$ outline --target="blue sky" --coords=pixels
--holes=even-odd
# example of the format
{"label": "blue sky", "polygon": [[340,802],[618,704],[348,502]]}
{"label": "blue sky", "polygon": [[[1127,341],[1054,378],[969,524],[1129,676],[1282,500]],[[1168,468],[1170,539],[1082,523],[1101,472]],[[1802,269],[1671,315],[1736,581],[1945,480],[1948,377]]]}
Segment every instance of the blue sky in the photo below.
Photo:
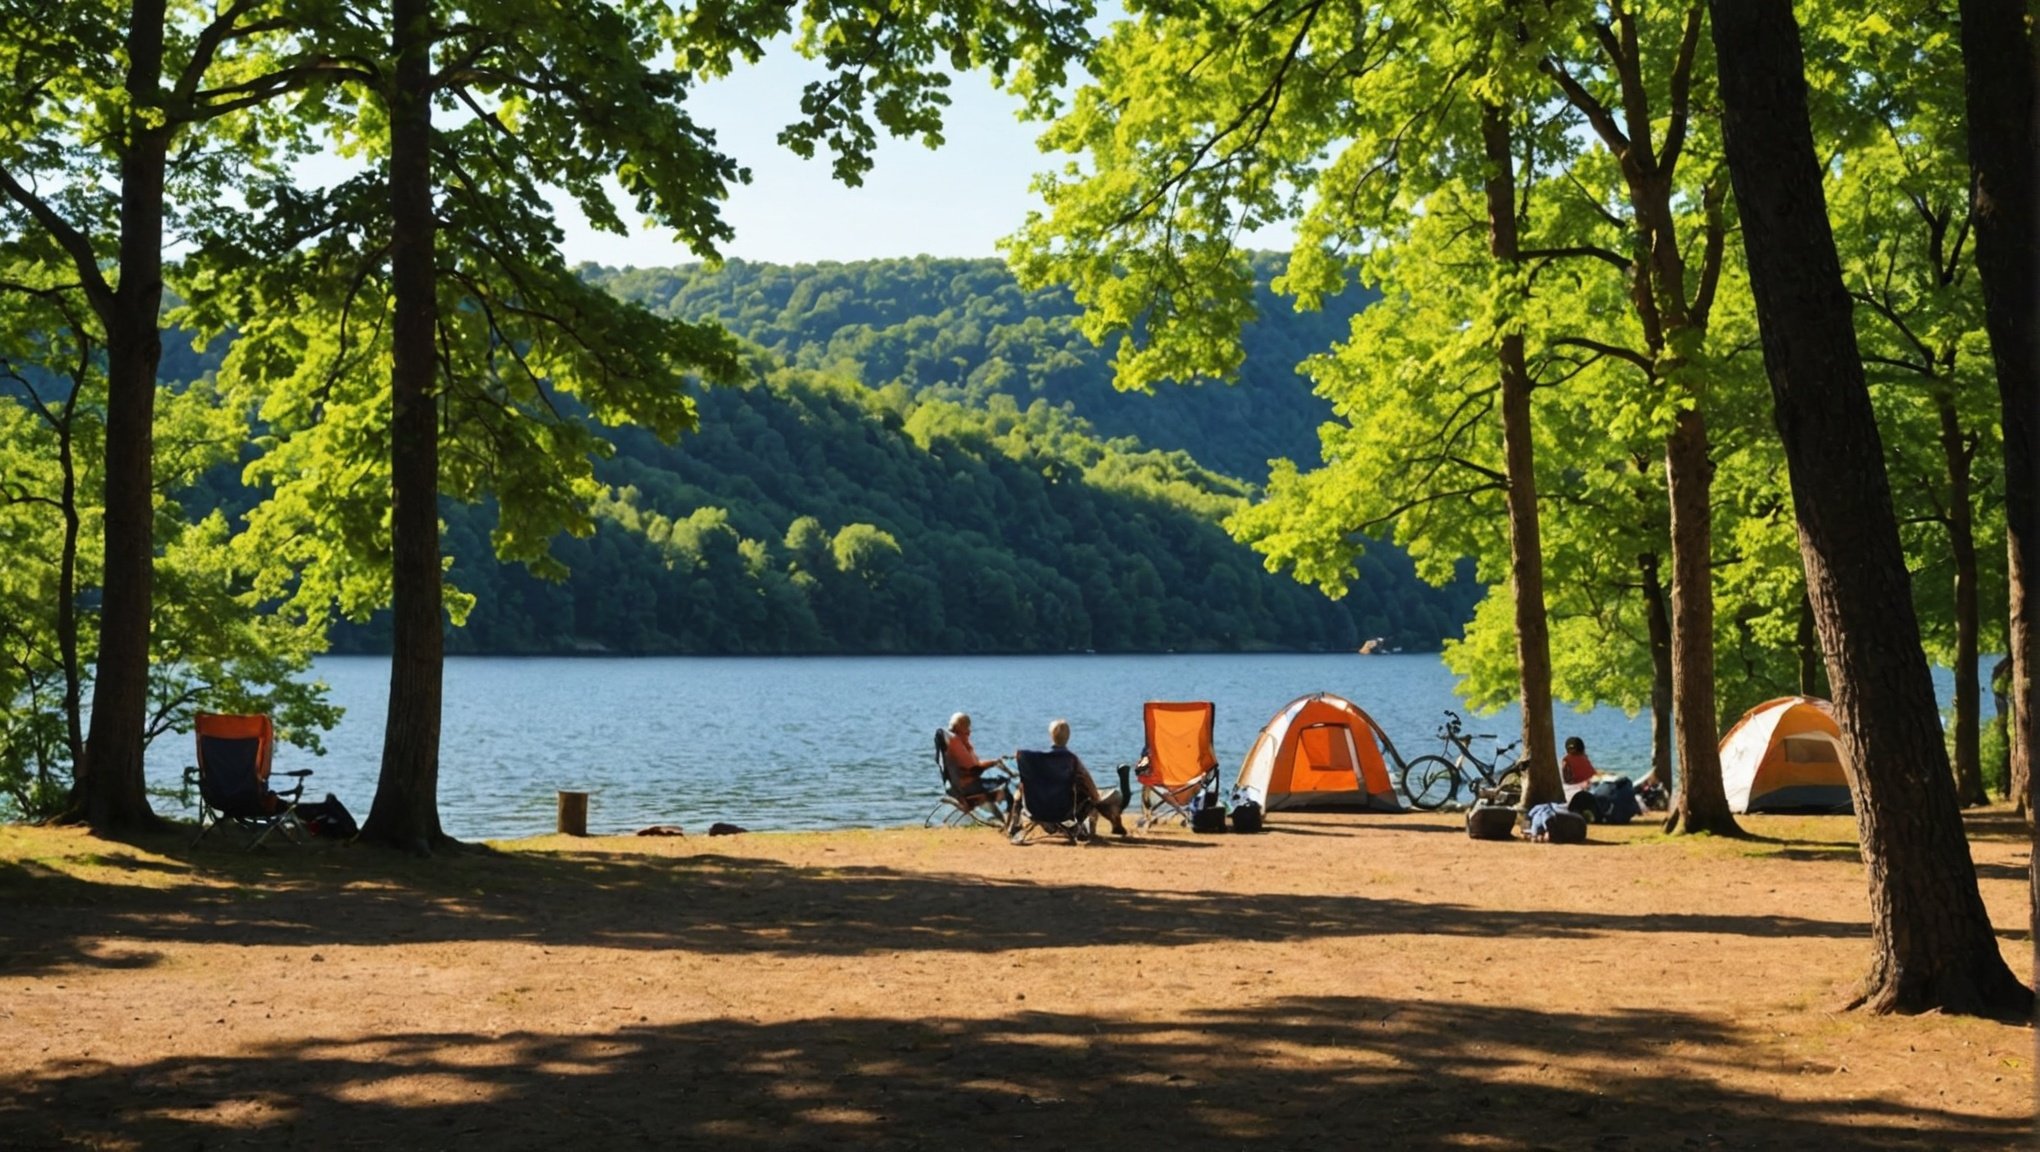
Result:
{"label": "blue sky", "polygon": [[[789,263],[918,255],[985,257],[995,255],[995,241],[1015,230],[1038,200],[1027,190],[1033,175],[1054,165],[1033,143],[1043,125],[1018,121],[1016,98],[994,89],[983,74],[959,75],[951,86],[943,148],[932,151],[918,142],[882,137],[874,168],[860,188],[846,188],[832,178],[826,153],[804,162],[776,142],[778,129],[797,117],[801,86],[820,70],[783,47],[757,64],[702,89],[690,102],[698,121],[716,130],[720,146],[752,171],[752,184],[734,188],[724,210],[737,235],[723,250],[726,257]],[[570,210],[562,212],[566,257],[612,265],[660,266],[690,262],[698,258],[660,229],[635,227],[628,238],[594,230]]]}

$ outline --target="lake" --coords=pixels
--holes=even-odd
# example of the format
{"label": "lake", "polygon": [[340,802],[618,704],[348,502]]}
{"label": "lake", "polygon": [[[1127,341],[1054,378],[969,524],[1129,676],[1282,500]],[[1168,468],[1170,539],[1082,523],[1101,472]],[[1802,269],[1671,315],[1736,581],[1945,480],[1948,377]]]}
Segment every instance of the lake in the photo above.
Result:
{"label": "lake", "polygon": [[[940,795],[931,752],[931,733],[959,708],[973,714],[976,748],[986,757],[1045,744],[1048,721],[1064,716],[1074,728],[1071,744],[1107,787],[1114,767],[1142,750],[1141,704],[1149,699],[1214,701],[1216,747],[1228,784],[1262,725],[1288,700],[1316,690],[1345,695],[1370,713],[1406,757],[1440,750],[1435,733],[1446,707],[1471,715],[1453,691],[1454,677],[1435,655],[1259,654],[918,657],[548,658],[460,657],[447,660],[440,787],[443,824],[460,839],[519,837],[553,830],[557,788],[590,791],[590,831],[615,834],[655,823],[678,823],[696,835],[718,820],[760,830],[918,825]],[[315,669],[348,715],[326,739],[323,759],[282,746],[276,768],[313,767],[309,797],[333,791],[363,820],[374,794],[387,696],[388,660],[380,657],[327,657]],[[1582,737],[1598,767],[1640,775],[1649,765],[1649,717],[1603,707],[1585,715],[1560,709],[1557,733]],[[156,742],[147,761],[151,786],[174,790],[191,755],[190,737],[170,733]],[[1514,740],[1518,723],[1514,709],[1468,722],[1470,730]],[[1943,670],[1935,676],[1945,707],[1952,678]],[[177,802],[158,798],[159,811],[175,811]]]}

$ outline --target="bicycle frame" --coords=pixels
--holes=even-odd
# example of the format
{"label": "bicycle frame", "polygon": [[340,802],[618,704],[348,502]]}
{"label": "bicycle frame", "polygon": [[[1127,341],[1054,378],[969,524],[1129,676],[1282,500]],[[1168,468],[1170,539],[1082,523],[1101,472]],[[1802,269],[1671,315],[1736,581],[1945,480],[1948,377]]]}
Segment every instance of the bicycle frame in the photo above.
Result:
{"label": "bicycle frame", "polygon": [[1499,786],[1502,777],[1516,767],[1518,757],[1504,762],[1503,757],[1514,751],[1519,742],[1497,748],[1492,760],[1483,761],[1473,749],[1472,743],[1475,737],[1462,732],[1456,715],[1448,710],[1447,715],[1453,718],[1439,733],[1446,746],[1446,753],[1463,776],[1470,780],[1477,776],[1489,789]]}

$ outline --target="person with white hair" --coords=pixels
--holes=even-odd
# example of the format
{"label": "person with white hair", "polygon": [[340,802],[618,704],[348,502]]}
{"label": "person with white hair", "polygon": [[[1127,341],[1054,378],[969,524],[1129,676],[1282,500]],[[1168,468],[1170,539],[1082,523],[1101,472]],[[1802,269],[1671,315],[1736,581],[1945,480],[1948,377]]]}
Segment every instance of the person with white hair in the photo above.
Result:
{"label": "person with white hair", "polygon": [[1007,781],[1000,778],[985,780],[982,775],[986,769],[1004,766],[1005,757],[982,760],[975,751],[970,739],[972,720],[967,713],[959,711],[950,718],[948,729],[947,755],[952,776],[951,789],[958,798],[982,796],[1003,814],[1009,798]]}
{"label": "person with white hair", "polygon": [[1049,734],[1054,751],[1067,753],[1074,764],[1074,782],[1079,795],[1088,798],[1093,810],[1108,821],[1115,835],[1122,837],[1127,835],[1121,816],[1126,804],[1126,798],[1117,788],[1100,792],[1091,774],[1080,758],[1066,747],[1072,733],[1067,719],[1058,718],[1050,723]]}

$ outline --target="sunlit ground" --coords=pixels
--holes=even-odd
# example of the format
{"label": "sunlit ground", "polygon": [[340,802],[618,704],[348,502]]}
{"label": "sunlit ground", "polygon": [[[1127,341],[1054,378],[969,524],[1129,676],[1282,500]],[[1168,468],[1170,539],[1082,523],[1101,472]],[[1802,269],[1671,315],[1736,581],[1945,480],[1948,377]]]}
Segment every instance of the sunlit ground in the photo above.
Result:
{"label": "sunlit ground", "polygon": [[[1268,835],[1011,847],[990,833],[899,831],[670,840],[544,838],[431,861],[348,847],[186,850],[182,834],[120,845],[68,830],[0,828],[0,1145],[10,1148],[242,1146],[885,1148],[1941,1148],[2002,1148],[2022,1140],[2034,1107],[2030,1029],[1954,1017],[1877,1018],[1838,1010],[1869,961],[1865,889],[1847,818],[1750,818],[1754,840],[1665,839],[1650,826],[1600,829],[1587,847],[1469,842],[1450,816],[1277,816]],[[2024,827],[1995,809],[1972,819],[1972,848],[2007,958],[2027,975]]]}

